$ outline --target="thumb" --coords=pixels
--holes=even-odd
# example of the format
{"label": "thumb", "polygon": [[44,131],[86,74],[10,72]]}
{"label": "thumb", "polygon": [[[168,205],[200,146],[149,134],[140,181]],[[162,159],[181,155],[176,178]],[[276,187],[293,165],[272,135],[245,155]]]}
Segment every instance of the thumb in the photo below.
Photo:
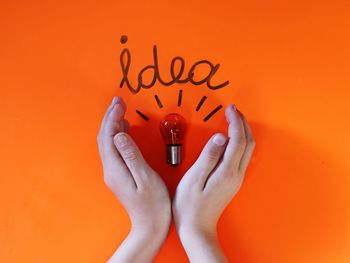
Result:
{"label": "thumb", "polygon": [[116,147],[119,153],[124,161],[130,172],[133,175],[137,184],[137,178],[134,177],[136,177],[141,174],[143,174],[144,168],[148,166],[147,165],[139,149],[135,143],[129,135],[123,132],[119,132],[114,136],[113,140]]}
{"label": "thumb", "polygon": [[226,146],[226,142],[227,140],[226,136],[220,133],[216,133],[218,134],[213,135],[207,143],[203,149],[199,157],[190,169],[188,173],[190,178],[189,179],[192,183],[196,184],[200,184],[202,190],[208,177],[218,163],[225,150]]}

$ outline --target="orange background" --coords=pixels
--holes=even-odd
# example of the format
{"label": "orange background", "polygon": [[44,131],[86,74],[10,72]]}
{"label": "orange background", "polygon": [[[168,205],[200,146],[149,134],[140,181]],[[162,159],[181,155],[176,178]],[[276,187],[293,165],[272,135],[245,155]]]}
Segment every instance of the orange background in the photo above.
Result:
{"label": "orange background", "polygon": [[[105,262],[126,235],[130,226],[126,212],[103,183],[101,166],[97,150],[96,137],[103,114],[114,95],[122,95],[128,105],[127,117],[133,125],[131,132],[150,164],[161,173],[172,194],[183,173],[195,159],[205,142],[213,132],[227,130],[223,110],[206,123],[201,120],[215,105],[234,102],[249,120],[257,142],[256,150],[242,189],[224,213],[219,225],[220,240],[231,262],[350,262],[350,172],[349,157],[350,109],[348,105],[350,96],[350,9],[348,1],[253,1],[129,1],[2,1],[0,13],[0,114],[1,118],[0,141],[0,206],[0,262]],[[139,70],[152,62],[152,45],[158,44],[160,69],[165,79],[168,75],[170,60],[178,55],[185,57],[187,68],[199,59],[206,59],[222,65],[215,77],[216,83],[228,79],[231,85],[217,91],[209,90],[206,86],[176,85],[165,87],[158,84],[150,90],[143,90],[135,96],[118,86],[122,76],[119,63],[119,55],[123,47],[118,40],[123,33],[130,37],[127,45],[132,55],[130,78],[135,82]],[[164,144],[158,131],[158,122],[165,114],[173,111],[181,113],[189,121],[184,162],[177,170],[165,165]],[[188,262],[173,226],[156,262]],[[207,95],[208,99],[199,113],[194,110],[202,95]],[[175,107],[179,88],[183,89],[183,104],[181,108]],[[134,112],[139,109],[152,118],[146,123]],[[157,92],[165,107],[158,109],[153,97]]]}

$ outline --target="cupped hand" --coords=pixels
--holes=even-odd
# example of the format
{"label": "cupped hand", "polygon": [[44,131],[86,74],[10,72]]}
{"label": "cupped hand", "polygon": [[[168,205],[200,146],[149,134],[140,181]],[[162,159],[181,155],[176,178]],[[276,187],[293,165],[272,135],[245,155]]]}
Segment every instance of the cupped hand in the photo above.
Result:
{"label": "cupped hand", "polygon": [[225,258],[218,245],[216,227],[218,221],[223,211],[239,190],[242,184],[245,172],[250,160],[255,144],[251,131],[243,115],[237,110],[235,106],[231,105],[226,110],[226,118],[229,124],[228,131],[228,138],[224,135],[220,133],[216,134],[208,141],[198,159],[184,176],[178,185],[173,203],[173,213],[177,231],[191,262],[225,262]]}
{"label": "cupped hand", "polygon": [[157,173],[148,165],[134,141],[127,133],[129,126],[128,122],[124,118],[126,110],[126,106],[121,97],[115,97],[105,113],[98,136],[98,142],[100,157],[102,161],[105,182],[108,187],[119,200],[126,210],[130,218],[132,227],[128,237],[119,248],[111,260],[111,262],[148,262],[152,260],[167,235],[171,219],[171,204],[168,192],[164,183]]}

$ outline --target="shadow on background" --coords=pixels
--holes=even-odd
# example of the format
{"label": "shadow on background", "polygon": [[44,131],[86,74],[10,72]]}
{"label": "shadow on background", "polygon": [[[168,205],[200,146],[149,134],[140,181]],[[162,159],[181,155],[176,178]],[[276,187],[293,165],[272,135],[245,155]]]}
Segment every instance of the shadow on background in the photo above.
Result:
{"label": "shadow on background", "polygon": [[208,124],[205,130],[202,126],[198,126],[188,123],[187,124],[187,129],[183,152],[183,162],[175,168],[166,163],[166,146],[159,131],[159,125],[161,118],[151,114],[149,122],[145,123],[145,126],[131,126],[131,127],[129,132],[140,148],[144,157],[153,169],[158,172],[165,182],[169,190],[171,196],[173,196],[179,182],[184,174],[195,161],[205,144],[213,134],[218,131],[210,128]]}

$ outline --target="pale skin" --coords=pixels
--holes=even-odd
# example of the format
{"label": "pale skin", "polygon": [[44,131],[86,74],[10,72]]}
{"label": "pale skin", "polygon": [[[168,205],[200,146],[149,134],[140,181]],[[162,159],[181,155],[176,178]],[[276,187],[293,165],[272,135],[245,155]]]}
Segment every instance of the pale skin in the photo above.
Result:
{"label": "pale skin", "polygon": [[105,183],[125,208],[131,220],[131,229],[128,235],[110,259],[109,263],[125,263],[152,262],[167,236],[172,216],[173,216],[177,232],[190,261],[204,263],[228,262],[219,244],[216,227],[219,219],[223,211],[239,190],[242,184],[246,170],[252,155],[255,145],[253,137],[247,121],[234,105],[228,106],[225,113],[228,124],[228,137],[220,133],[214,134],[208,142],[197,160],[183,177],[178,186],[173,200],[170,199],[166,186],[158,174],[148,165],[134,141],[127,133],[130,124],[124,119],[127,104],[119,97],[115,97],[107,110],[102,122],[98,137],[99,151],[103,167]]}

